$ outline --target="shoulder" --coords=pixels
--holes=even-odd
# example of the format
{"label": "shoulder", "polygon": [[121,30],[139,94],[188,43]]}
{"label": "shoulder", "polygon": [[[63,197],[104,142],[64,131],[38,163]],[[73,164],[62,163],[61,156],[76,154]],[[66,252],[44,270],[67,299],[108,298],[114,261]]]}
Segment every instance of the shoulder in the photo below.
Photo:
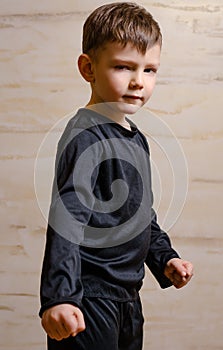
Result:
{"label": "shoulder", "polygon": [[76,114],[71,118],[67,124],[59,141],[58,145],[58,149],[60,153],[71,148],[75,147],[80,147],[85,148],[95,142],[101,137],[97,129],[98,122],[94,118],[91,112],[83,108],[78,110]]}
{"label": "shoulder", "polygon": [[92,157],[99,157],[103,151],[99,145],[104,140],[108,138],[109,131],[111,128],[107,120],[93,111],[83,108],[78,110],[76,114],[69,120],[59,141],[57,149],[57,163],[64,165],[64,163],[70,163],[76,160],[88,150]]}

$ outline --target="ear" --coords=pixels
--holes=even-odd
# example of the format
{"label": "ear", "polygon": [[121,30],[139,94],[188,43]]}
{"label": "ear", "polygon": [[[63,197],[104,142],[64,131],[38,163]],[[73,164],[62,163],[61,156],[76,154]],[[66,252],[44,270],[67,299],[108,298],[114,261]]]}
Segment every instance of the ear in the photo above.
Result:
{"label": "ear", "polygon": [[84,79],[88,82],[94,82],[95,78],[94,79],[93,63],[91,58],[86,54],[81,54],[78,59],[78,67],[81,74]]}

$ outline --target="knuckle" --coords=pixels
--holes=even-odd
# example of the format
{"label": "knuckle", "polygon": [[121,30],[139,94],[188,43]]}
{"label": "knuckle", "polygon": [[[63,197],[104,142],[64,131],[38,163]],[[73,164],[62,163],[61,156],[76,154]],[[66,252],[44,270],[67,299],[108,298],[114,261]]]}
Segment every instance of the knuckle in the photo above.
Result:
{"label": "knuckle", "polygon": [[50,316],[50,320],[54,323],[58,323],[60,318],[60,314],[59,316],[58,314],[53,312]]}

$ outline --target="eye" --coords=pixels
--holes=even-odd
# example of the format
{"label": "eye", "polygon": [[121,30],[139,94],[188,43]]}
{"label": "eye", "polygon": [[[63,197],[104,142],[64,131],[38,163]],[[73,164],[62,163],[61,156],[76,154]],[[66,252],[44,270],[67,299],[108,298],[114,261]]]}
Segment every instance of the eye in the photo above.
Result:
{"label": "eye", "polygon": [[157,73],[157,69],[153,68],[147,68],[143,71],[146,73],[152,74],[156,74]]}
{"label": "eye", "polygon": [[117,65],[116,64],[115,69],[120,70],[130,70],[131,68],[129,66],[125,65]]}

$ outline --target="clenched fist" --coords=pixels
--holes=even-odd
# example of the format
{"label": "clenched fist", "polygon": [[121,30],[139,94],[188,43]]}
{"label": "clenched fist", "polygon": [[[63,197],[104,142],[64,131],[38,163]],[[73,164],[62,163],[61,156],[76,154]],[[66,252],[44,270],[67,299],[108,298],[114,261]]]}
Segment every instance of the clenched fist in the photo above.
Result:
{"label": "clenched fist", "polygon": [[173,258],[167,262],[164,272],[165,276],[170,279],[174,286],[178,289],[183,287],[189,282],[193,275],[193,266],[191,262],[182,260],[182,259],[177,258]]}
{"label": "clenched fist", "polygon": [[70,304],[59,304],[48,309],[43,313],[42,318],[42,325],[44,329],[51,339],[55,339],[59,341],[65,338],[72,336],[76,336],[80,332],[85,331],[85,324],[83,315],[80,309]]}

